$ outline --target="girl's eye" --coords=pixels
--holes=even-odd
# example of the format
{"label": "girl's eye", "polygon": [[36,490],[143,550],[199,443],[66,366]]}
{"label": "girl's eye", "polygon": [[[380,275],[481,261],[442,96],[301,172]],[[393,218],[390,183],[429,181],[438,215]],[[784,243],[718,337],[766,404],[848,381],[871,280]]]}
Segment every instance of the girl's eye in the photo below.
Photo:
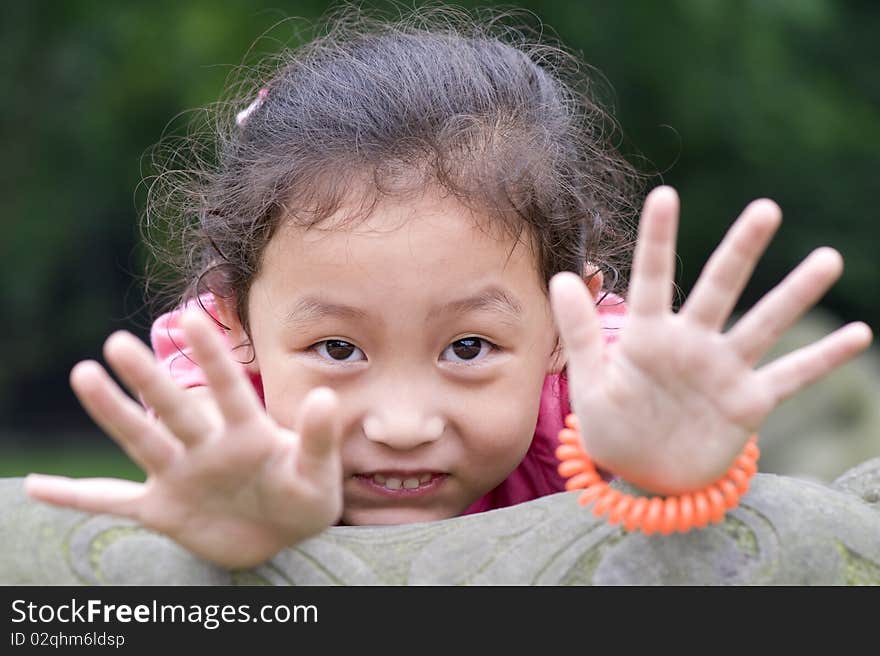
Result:
{"label": "girl's eye", "polygon": [[367,359],[363,357],[351,357],[357,353],[364,354],[359,348],[343,340],[330,339],[316,343],[313,347],[322,358],[340,362],[357,362]]}
{"label": "girl's eye", "polygon": [[496,348],[490,341],[477,337],[467,337],[455,341],[446,348],[443,353],[453,362],[471,362],[484,359],[488,353]]}
{"label": "girl's eye", "polygon": [[[444,350],[442,356],[453,362],[464,363],[479,361],[485,358],[488,353],[497,348],[492,343],[485,339],[476,337],[467,337],[455,341]],[[325,360],[349,363],[367,360],[361,349],[346,341],[337,339],[330,339],[318,342],[311,347]]]}

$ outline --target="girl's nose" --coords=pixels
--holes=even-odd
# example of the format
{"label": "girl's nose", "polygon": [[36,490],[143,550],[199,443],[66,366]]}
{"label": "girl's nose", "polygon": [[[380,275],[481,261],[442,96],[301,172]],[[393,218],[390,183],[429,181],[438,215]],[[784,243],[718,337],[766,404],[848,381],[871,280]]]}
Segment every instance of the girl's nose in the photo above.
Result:
{"label": "girl's nose", "polygon": [[445,429],[445,423],[439,416],[425,417],[412,413],[389,413],[384,415],[372,414],[366,417],[363,422],[363,429],[366,436],[369,440],[387,445],[392,448],[401,450],[412,449],[421,445],[438,440],[442,435]]}

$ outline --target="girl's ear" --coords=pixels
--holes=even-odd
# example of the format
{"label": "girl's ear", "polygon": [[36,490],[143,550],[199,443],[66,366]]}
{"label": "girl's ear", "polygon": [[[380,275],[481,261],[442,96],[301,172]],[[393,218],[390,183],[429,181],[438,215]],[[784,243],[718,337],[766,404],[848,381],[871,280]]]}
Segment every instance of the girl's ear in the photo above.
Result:
{"label": "girl's ear", "polygon": [[560,373],[564,368],[566,363],[564,358],[562,345],[557,333],[554,349],[549,359],[549,364],[547,370],[547,375],[555,375]]}
{"label": "girl's ear", "polygon": [[[604,278],[601,269],[588,262],[585,267],[583,278],[592,298],[597,302],[603,289]],[[557,335],[555,347],[549,359],[548,374],[558,374],[564,369],[566,362],[561,342]]]}
{"label": "girl's ear", "polygon": [[256,355],[247,332],[241,322],[233,300],[214,296],[219,321],[230,329],[226,333],[233,358],[242,364],[247,372],[253,374],[259,374],[259,366],[256,359]]}
{"label": "girl's ear", "polygon": [[589,263],[588,263],[585,271],[584,278],[587,286],[594,301],[598,301],[600,295],[603,289],[604,283],[604,277],[601,269]]}

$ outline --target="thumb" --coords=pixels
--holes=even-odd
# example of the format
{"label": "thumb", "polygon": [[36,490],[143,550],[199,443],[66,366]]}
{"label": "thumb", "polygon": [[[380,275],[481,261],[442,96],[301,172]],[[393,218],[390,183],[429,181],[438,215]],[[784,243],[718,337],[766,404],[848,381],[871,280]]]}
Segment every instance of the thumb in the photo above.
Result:
{"label": "thumb", "polygon": [[323,465],[329,459],[338,454],[341,445],[342,435],[338,413],[339,401],[335,392],[327,387],[318,387],[311,390],[301,404],[298,416],[296,431],[300,437],[300,461],[306,469]]}
{"label": "thumb", "polygon": [[599,366],[603,355],[604,346],[598,314],[594,306],[594,300],[583,280],[578,276],[569,272],[562,272],[555,275],[549,282],[551,308],[559,331],[559,335],[566,355],[569,378],[574,379],[582,373]]}

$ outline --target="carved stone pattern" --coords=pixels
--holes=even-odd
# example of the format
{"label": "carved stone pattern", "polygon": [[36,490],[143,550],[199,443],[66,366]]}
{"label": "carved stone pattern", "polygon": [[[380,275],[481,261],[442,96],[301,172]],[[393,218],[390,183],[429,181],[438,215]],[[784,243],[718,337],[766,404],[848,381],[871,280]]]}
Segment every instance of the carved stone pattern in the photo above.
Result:
{"label": "carved stone pattern", "polygon": [[0,584],[162,585],[606,585],[877,585],[880,577],[880,457],[852,468],[831,485],[771,474],[757,474],[740,505],[719,524],[684,534],[665,536],[628,533],[597,518],[576,503],[577,493],[562,493],[504,509],[435,522],[386,527],[332,527],[316,537],[280,552],[269,562],[250,570],[230,571],[197,558],[166,537],[122,518],[59,509],[28,500],[22,491],[22,478],[0,479],[0,539],[4,545],[0,563]]}

